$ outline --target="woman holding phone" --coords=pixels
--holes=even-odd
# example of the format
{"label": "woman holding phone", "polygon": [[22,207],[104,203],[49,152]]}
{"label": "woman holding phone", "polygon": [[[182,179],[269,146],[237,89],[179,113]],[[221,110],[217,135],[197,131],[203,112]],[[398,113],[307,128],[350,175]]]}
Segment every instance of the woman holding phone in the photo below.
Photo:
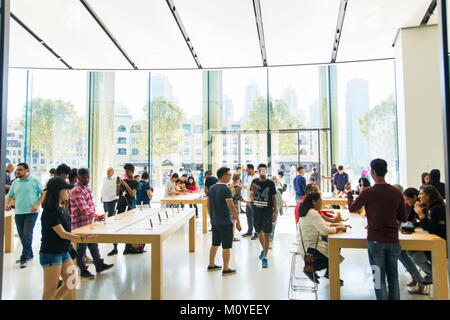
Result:
{"label": "woman holding phone", "polygon": [[[69,190],[75,186],[67,184],[63,178],[59,177],[54,177],[48,181],[46,189],[47,192],[42,204],[43,210],[41,218],[42,230],[42,236],[40,252],[40,263],[44,270],[44,281],[43,300],[57,300],[62,299],[68,294],[75,290],[78,280],[76,266],[73,262],[74,255],[74,251],[71,247],[71,241],[83,242],[84,240],[93,238],[96,236],[79,236],[71,233],[71,219],[69,214],[63,204],[69,199]],[[63,281],[61,286],[58,287],[60,276]]]}

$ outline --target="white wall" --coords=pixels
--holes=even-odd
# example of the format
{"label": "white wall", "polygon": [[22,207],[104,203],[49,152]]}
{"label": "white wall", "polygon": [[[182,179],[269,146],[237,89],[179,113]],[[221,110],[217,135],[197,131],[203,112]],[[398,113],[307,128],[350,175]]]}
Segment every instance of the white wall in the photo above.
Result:
{"label": "white wall", "polygon": [[422,172],[436,168],[441,170],[441,174],[443,178],[444,164],[443,129],[442,110],[440,98],[439,53],[439,44],[438,29],[436,25],[417,27],[400,29],[395,45],[396,49],[396,75],[399,140],[400,182],[403,187],[420,187],[420,176]]}

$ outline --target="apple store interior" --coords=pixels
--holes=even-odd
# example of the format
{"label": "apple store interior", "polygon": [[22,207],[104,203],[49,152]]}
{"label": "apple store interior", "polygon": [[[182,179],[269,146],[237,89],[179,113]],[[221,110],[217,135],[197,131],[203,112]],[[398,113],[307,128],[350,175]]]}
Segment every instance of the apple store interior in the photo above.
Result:
{"label": "apple store interior", "polygon": [[449,178],[450,89],[448,45],[450,2],[443,0],[71,0],[0,0],[1,114],[1,179],[5,182],[0,199],[0,300],[76,299],[91,300],[449,300],[447,234],[450,209],[446,206]]}

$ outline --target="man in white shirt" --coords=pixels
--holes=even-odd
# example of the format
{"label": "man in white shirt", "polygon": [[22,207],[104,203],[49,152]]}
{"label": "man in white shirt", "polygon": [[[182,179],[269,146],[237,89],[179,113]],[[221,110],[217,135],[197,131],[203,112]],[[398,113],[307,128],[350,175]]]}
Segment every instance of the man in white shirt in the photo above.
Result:
{"label": "man in white shirt", "polygon": [[[177,191],[175,186],[175,182],[179,177],[180,176],[176,173],[173,173],[169,181],[166,182],[165,189],[164,198],[166,198],[173,195],[178,195],[183,193]],[[166,205],[166,207],[172,207],[175,205]]]}
{"label": "man in white shirt", "polygon": [[107,177],[104,179],[102,188],[101,199],[103,203],[104,211],[109,217],[113,215],[115,211],[118,199],[116,192],[116,179],[113,177],[114,173],[114,168],[107,168]]}
{"label": "man in white shirt", "polygon": [[250,193],[250,187],[254,179],[259,178],[258,174],[255,173],[254,166],[251,164],[247,164],[246,172],[247,174],[247,181],[246,179],[245,185],[240,184],[240,185],[244,190],[244,199],[247,201],[246,210],[247,221],[248,229],[246,233],[241,236],[246,237],[253,235],[252,240],[254,240],[258,239],[258,235],[255,233],[253,233],[253,210],[251,202]]}

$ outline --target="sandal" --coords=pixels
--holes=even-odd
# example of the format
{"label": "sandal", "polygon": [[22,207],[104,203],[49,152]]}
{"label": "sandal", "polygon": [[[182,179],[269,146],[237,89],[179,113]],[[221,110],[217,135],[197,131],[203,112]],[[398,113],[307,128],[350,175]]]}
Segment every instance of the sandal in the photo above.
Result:
{"label": "sandal", "polygon": [[234,243],[235,242],[240,241],[240,239],[238,238],[233,238]]}
{"label": "sandal", "polygon": [[416,279],[414,278],[413,277],[412,281],[407,284],[408,287],[415,287],[417,284],[418,283]]}
{"label": "sandal", "polygon": [[423,286],[419,286],[418,289],[408,290],[408,293],[414,295],[428,295],[428,293],[424,292],[424,288]]}

